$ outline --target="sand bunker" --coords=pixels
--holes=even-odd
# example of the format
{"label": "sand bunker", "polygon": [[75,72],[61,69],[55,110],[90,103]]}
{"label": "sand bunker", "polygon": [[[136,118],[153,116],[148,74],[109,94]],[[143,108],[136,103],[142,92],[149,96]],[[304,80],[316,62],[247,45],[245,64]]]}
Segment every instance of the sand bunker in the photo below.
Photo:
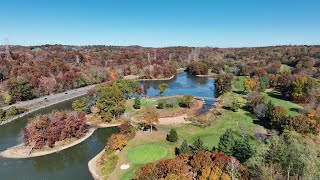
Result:
{"label": "sand bunker", "polygon": [[122,164],[120,167],[121,170],[125,170],[131,167],[130,166],[129,164]]}

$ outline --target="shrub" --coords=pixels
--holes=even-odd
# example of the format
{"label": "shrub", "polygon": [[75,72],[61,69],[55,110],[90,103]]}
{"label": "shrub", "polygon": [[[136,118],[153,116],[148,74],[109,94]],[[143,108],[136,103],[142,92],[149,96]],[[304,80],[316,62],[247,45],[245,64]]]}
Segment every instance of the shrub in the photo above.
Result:
{"label": "shrub", "polygon": [[174,104],[169,102],[164,105],[168,108],[173,108]]}
{"label": "shrub", "polygon": [[107,179],[109,175],[115,168],[117,164],[118,160],[118,156],[112,151],[106,151],[103,156],[102,159],[102,168],[101,170],[103,175],[103,179]]}
{"label": "shrub", "polygon": [[136,109],[140,109],[141,107],[141,100],[139,96],[137,96],[134,101],[133,108]]}
{"label": "shrub", "polygon": [[163,109],[164,107],[164,103],[160,102],[159,102],[157,106],[157,109]]}
{"label": "shrub", "polygon": [[178,135],[175,129],[171,129],[170,133],[168,134],[167,135],[166,140],[170,142],[176,142],[178,139]]}
{"label": "shrub", "polygon": [[16,106],[12,106],[6,111],[5,116],[7,117],[11,117],[16,115],[19,114],[18,108]]}
{"label": "shrub", "polygon": [[236,112],[241,108],[244,106],[245,106],[246,102],[246,100],[238,97],[236,98],[235,99],[231,104],[231,108],[230,106],[231,110],[232,110]]}

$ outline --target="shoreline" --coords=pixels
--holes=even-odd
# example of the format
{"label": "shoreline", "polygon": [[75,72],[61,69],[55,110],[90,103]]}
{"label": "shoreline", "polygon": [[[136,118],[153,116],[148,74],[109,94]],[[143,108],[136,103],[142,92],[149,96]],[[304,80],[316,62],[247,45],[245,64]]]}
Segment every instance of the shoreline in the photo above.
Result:
{"label": "shoreline", "polygon": [[104,148],[103,150],[94,157],[88,162],[88,167],[89,171],[91,174],[94,180],[101,180],[102,178],[101,174],[100,170],[101,171],[97,166],[98,161],[99,161],[104,154],[105,150]]}
{"label": "shoreline", "polygon": [[[47,107],[60,103],[77,98],[86,94],[88,90],[93,88],[97,85],[92,85],[84,87],[67,91],[62,93],[50,95],[34,99],[29,101],[25,101],[10,105],[10,106],[3,107],[2,109],[8,109],[13,106],[20,107],[26,107],[30,109],[26,112],[15,116],[6,120],[5,120],[0,123],[0,126],[6,124],[23,117],[29,114]],[[47,102],[49,103],[39,107],[36,106],[38,105],[46,102],[47,101],[53,101],[51,102]],[[60,96],[61,100],[57,100],[56,96]],[[66,98],[62,97],[65,96],[70,96]],[[24,104],[29,104],[29,107],[28,105]]]}
{"label": "shoreline", "polygon": [[0,152],[0,157],[16,159],[20,159],[36,157],[43,156],[59,152],[66,149],[76,145],[79,144],[87,139],[94,133],[97,128],[90,128],[86,135],[81,138],[71,142],[71,143],[64,146],[62,146],[54,147],[49,150],[44,150],[32,153],[29,155],[31,148],[29,147],[24,146],[24,144],[20,144],[7,149],[7,150]]}
{"label": "shoreline", "polygon": [[168,78],[153,79],[135,79],[138,81],[165,81],[173,79],[176,75],[174,75]]}
{"label": "shoreline", "polygon": [[121,124],[105,124],[103,125],[99,125],[96,127],[90,127],[86,135],[81,138],[71,142],[68,144],[60,146],[54,147],[48,150],[40,150],[29,154],[29,153],[31,149],[32,148],[24,146],[24,144],[20,144],[9,148],[8,149],[1,152],[0,153],[0,157],[15,159],[23,159],[35,157],[43,156],[59,152],[79,144],[83,142],[93,135],[94,132],[99,128],[106,128],[118,126]]}

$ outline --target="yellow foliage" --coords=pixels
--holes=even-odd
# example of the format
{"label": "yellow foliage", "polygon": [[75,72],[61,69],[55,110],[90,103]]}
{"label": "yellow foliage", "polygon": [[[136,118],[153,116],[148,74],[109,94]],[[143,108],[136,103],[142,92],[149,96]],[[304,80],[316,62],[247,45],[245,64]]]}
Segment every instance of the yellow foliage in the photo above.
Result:
{"label": "yellow foliage", "polygon": [[249,77],[246,77],[246,78],[243,83],[245,91],[255,91],[259,89],[259,82]]}

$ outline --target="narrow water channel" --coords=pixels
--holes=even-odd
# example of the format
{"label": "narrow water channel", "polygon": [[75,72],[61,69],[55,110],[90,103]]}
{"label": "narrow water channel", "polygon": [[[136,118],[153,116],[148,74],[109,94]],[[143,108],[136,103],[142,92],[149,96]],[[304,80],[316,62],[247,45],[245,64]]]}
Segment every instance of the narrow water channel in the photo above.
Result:
{"label": "narrow water channel", "polygon": [[[87,166],[88,161],[91,159],[103,149],[107,138],[111,136],[111,134],[117,132],[117,128],[109,128],[96,130],[92,136],[85,141],[75,146],[59,152],[45,156],[26,159],[12,159],[0,158],[0,179],[9,180],[21,179],[22,180],[46,179],[50,180],[65,179],[90,180],[92,177]],[[21,131],[25,126],[28,119],[38,114],[43,114],[52,112],[52,110],[57,109],[61,110],[64,109],[71,109],[72,100],[54,105],[30,114],[0,127],[0,152],[10,147],[20,143],[20,135]]]}

